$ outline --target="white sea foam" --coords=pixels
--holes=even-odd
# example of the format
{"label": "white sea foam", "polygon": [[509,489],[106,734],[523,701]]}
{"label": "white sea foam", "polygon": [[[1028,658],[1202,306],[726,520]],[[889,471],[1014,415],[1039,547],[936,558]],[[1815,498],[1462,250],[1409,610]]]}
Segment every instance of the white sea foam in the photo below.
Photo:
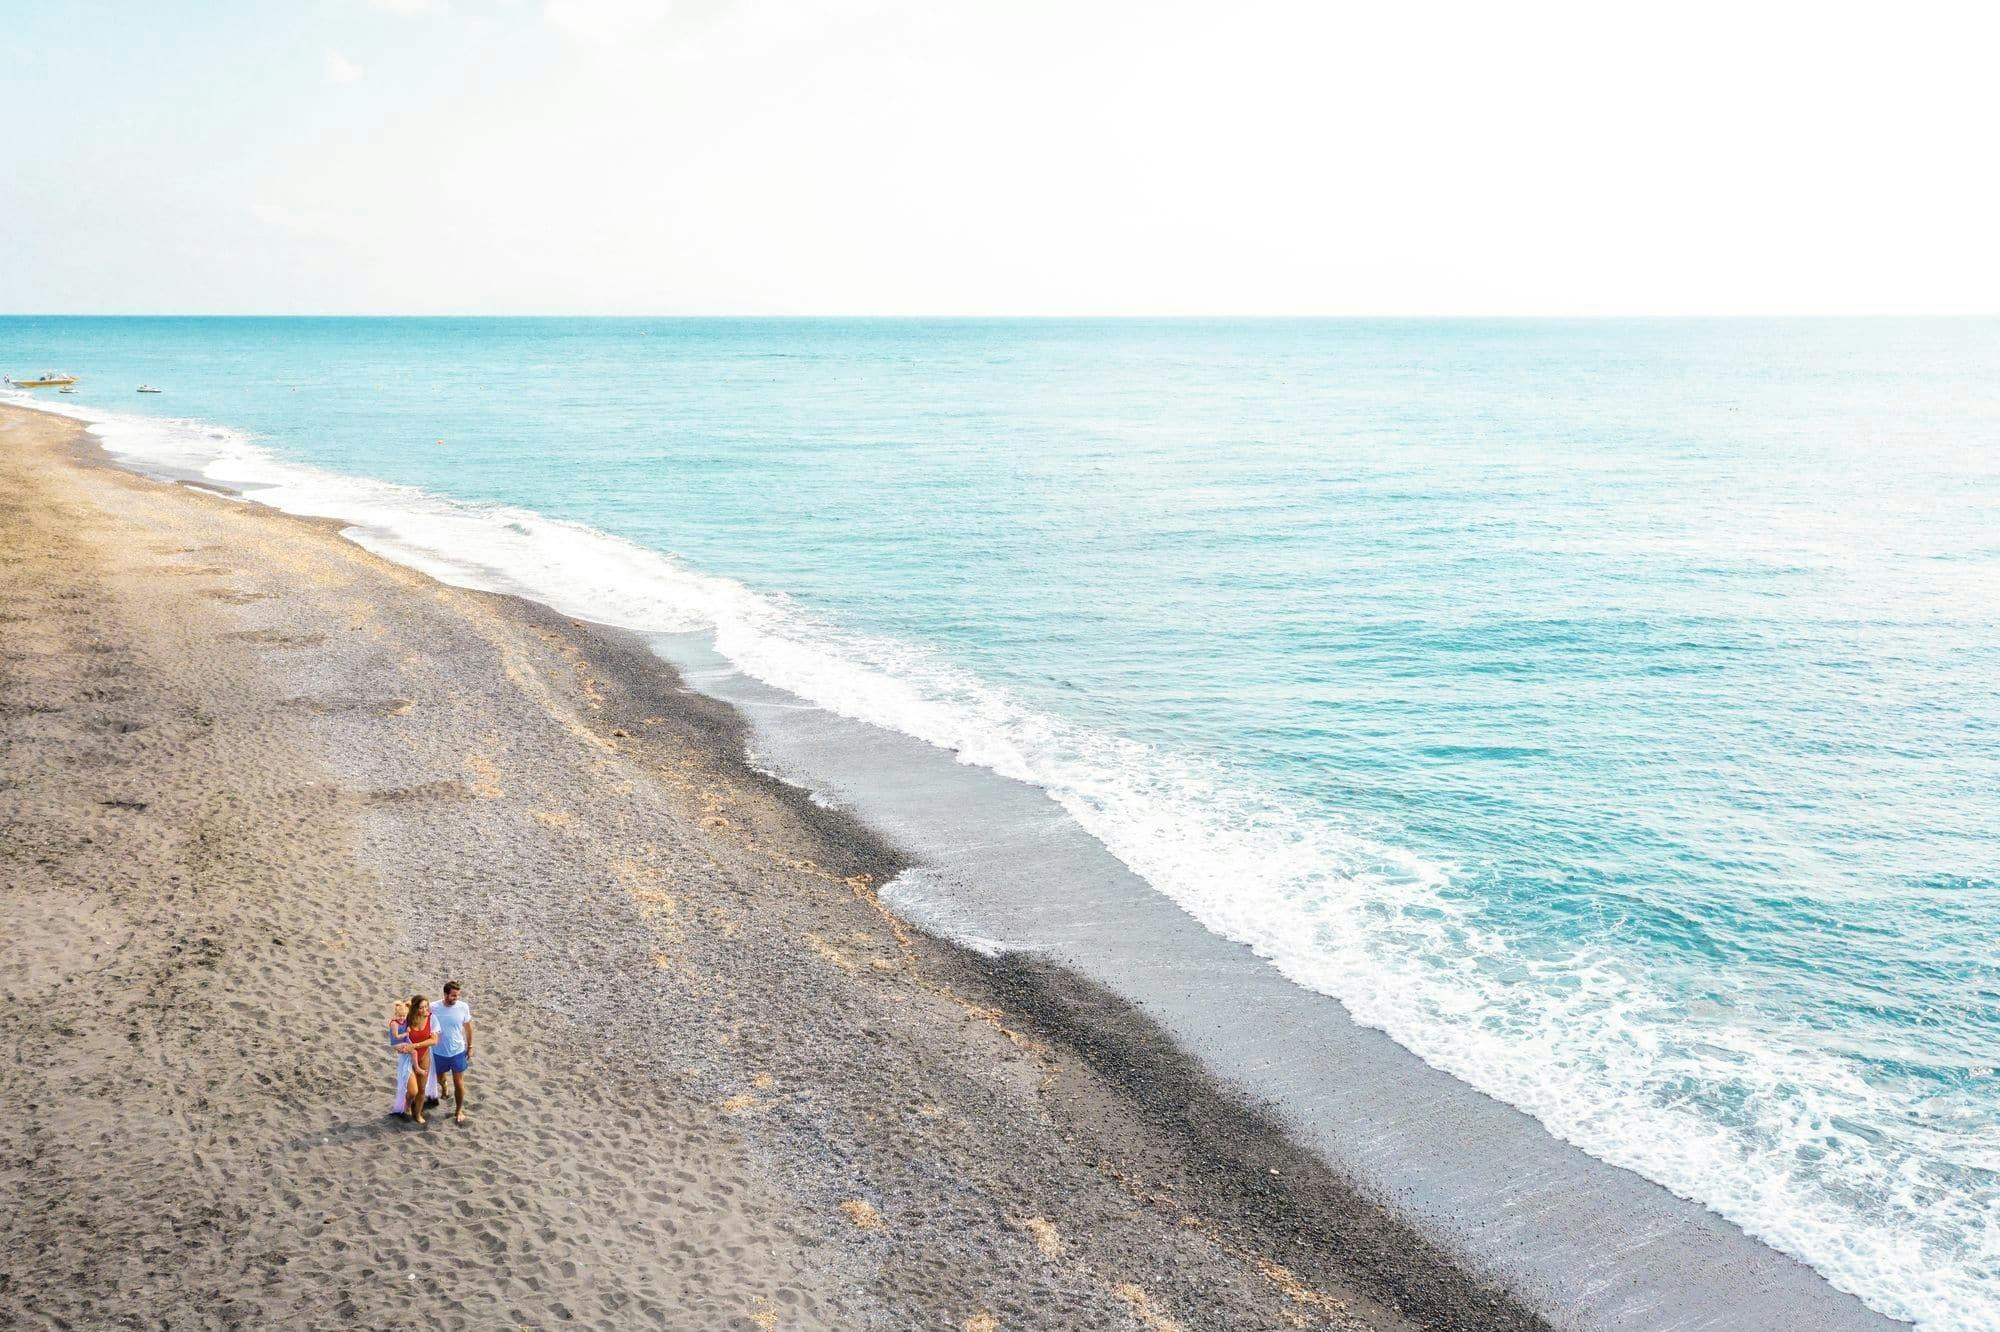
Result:
{"label": "white sea foam", "polygon": [[[284,462],[243,435],[199,423],[136,418],[37,402],[90,422],[108,451],[137,465],[199,475],[289,512],[342,519],[361,545],[457,585],[524,593],[572,615],[649,632],[706,632],[737,669],[821,707],[923,739],[973,763],[1043,788],[1128,866],[1213,931],[1248,944],[1295,982],[1338,997],[1360,1022],[1380,1028],[1430,1063],[1534,1115],[1562,1138],[1702,1202],[1881,1309],[1937,1330],[2000,1326],[2000,1232],[1977,1196],[1936,1177],[1924,1157],[1893,1136],[1871,1145],[1835,1123],[1879,1120],[1878,1099],[1846,1064],[1803,1041],[1782,1045],[1765,1033],[1704,1024],[1695,1040],[1673,997],[1606,954],[1529,959],[1484,929],[1453,891],[1449,866],[1354,835],[1246,780],[1039,712],[919,647],[850,632],[795,605],[582,525],[504,506],[464,504],[418,490]],[[1725,1125],[1698,1112],[1684,1089],[1720,1083],[1740,1090],[1740,1118]]]}

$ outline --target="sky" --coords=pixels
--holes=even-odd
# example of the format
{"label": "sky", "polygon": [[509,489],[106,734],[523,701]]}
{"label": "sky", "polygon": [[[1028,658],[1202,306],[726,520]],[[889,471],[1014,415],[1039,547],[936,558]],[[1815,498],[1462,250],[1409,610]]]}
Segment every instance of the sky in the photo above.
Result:
{"label": "sky", "polygon": [[1681,3],[1670,6],[986,0],[286,0],[282,3],[0,0],[0,311],[18,313],[1080,314],[1464,315],[2000,313],[2000,173],[1992,168],[2000,97],[1989,67],[2000,25],[1992,7]]}

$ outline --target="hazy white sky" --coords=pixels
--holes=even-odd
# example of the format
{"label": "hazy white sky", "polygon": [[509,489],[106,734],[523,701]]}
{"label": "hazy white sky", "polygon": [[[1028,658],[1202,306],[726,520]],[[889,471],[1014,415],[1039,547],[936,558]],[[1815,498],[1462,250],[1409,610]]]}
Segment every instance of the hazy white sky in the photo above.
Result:
{"label": "hazy white sky", "polygon": [[1,2],[0,312],[943,313],[2000,313],[2000,179],[1992,7],[1769,5],[1181,3],[906,0],[289,0],[285,3]]}

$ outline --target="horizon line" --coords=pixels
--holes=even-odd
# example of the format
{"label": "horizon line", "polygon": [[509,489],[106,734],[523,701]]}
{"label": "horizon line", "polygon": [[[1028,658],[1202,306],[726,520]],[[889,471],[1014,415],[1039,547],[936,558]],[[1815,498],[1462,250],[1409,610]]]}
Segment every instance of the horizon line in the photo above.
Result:
{"label": "horizon line", "polygon": [[54,311],[0,311],[3,319],[66,318],[134,319],[163,318],[235,319],[521,319],[700,320],[1056,321],[1060,320],[1195,321],[1210,320],[1305,321],[1569,321],[1896,320],[1971,321],[2000,319],[2000,310],[1984,312],[1893,311],[1855,312],[1760,312],[1470,313],[1348,312],[1326,313],[1187,312],[1127,313],[945,313],[798,312],[784,313],[705,312],[656,313],[403,311],[378,312]]}

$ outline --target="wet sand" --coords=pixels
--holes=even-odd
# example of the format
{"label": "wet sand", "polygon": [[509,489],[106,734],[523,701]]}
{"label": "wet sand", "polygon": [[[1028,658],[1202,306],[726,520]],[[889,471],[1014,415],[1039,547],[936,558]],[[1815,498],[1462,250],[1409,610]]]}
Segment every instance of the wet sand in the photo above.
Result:
{"label": "wet sand", "polygon": [[[371,556],[323,525],[101,466],[75,424],[0,407],[0,1039],[0,1326],[662,1326],[680,1328],[1523,1328],[1545,1326],[1233,1098],[1126,1002],[1043,960],[980,957],[910,929],[876,897],[903,859],[866,828],[747,766],[739,714],[685,688],[643,643],[514,599],[452,589]],[[478,1026],[470,1124],[415,1127],[386,1117],[393,1066],[382,1026],[392,996],[435,989],[447,973],[464,980]]]}
{"label": "wet sand", "polygon": [[[1292,983],[1248,947],[1210,932],[1106,851],[1043,790],[1011,780],[905,736],[835,715],[740,674],[693,635],[655,638],[689,684],[729,703],[751,721],[755,759],[922,853],[919,867],[883,887],[884,902],[912,923],[992,952],[1039,958],[1060,973],[1084,975],[1142,1012],[1204,1071],[1265,1112],[1291,1137],[1472,1268],[1488,1274],[1563,1327],[1624,1332],[1691,1332],[1695,1329],[1813,1328],[1815,1332],[1887,1332],[1901,1326],[1709,1209],[1558,1139],[1536,1119],[1429,1065],[1380,1031],[1359,1025],[1338,1000]],[[1091,1040],[1087,1021],[1073,1028],[1079,1044]]]}

